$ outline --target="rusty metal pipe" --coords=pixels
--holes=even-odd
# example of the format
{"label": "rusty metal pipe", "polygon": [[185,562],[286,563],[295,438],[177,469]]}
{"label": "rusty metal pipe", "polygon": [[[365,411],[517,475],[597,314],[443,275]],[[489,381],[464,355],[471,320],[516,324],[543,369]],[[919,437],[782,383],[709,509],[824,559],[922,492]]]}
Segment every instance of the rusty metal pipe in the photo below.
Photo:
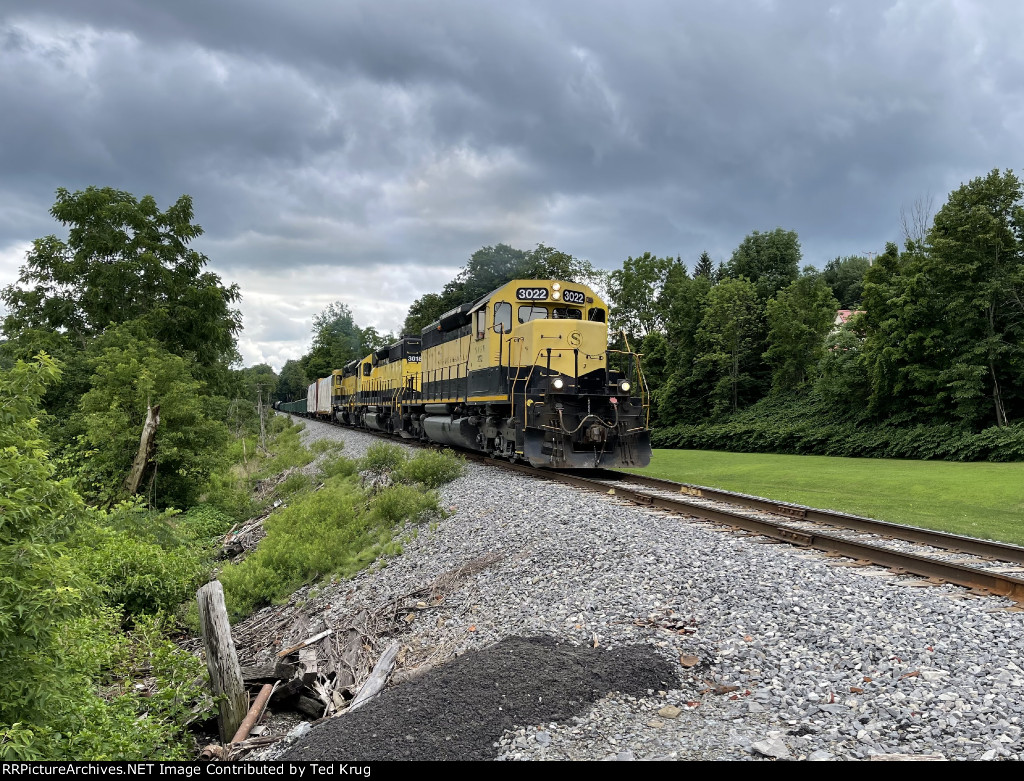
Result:
{"label": "rusty metal pipe", "polygon": [[256,698],[231,741],[231,743],[236,743],[245,740],[256,723],[259,719],[274,688],[272,684],[265,684]]}

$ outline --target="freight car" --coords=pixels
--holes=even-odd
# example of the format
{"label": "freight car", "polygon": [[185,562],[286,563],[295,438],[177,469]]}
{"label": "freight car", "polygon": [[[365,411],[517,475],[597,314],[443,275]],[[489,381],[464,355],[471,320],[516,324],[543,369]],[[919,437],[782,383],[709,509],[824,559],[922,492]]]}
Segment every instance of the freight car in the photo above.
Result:
{"label": "freight car", "polygon": [[[650,461],[649,402],[638,354],[608,348],[607,306],[587,285],[553,280],[513,280],[480,299],[450,310],[416,336],[407,336],[310,384],[304,414],[411,438],[480,451],[511,460],[523,459],[535,466],[552,468],[645,467]],[[302,402],[281,405],[287,411],[294,411]]]}

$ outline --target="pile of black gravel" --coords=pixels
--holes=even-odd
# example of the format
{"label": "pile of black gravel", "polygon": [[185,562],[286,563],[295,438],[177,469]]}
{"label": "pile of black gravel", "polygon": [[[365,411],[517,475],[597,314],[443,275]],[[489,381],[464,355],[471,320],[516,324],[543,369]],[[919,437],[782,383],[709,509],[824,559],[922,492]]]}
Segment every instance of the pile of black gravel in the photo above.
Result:
{"label": "pile of black gravel", "polygon": [[566,720],[583,712],[591,703],[611,692],[644,696],[650,690],[678,688],[678,679],[673,667],[646,644],[611,649],[574,647],[547,637],[510,637],[482,650],[470,652],[414,680],[385,691],[358,711],[317,725],[280,759],[307,761],[438,760],[493,760],[499,750],[493,745],[505,731],[514,727]]}

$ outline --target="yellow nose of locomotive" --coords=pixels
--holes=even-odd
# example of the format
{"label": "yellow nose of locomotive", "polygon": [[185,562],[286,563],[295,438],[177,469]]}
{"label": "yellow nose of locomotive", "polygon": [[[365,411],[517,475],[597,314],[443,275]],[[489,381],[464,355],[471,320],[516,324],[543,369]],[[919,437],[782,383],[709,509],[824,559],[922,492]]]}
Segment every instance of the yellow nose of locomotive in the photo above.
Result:
{"label": "yellow nose of locomotive", "polygon": [[607,324],[578,320],[564,320],[542,319],[529,322],[518,326],[517,335],[521,340],[519,347],[519,366],[533,365],[572,378],[606,367]]}

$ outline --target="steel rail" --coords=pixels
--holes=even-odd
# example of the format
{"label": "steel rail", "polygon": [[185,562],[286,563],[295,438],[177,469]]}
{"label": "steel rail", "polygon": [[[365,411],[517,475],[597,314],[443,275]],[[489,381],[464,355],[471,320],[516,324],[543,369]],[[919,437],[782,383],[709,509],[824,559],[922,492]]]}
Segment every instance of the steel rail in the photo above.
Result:
{"label": "steel rail", "polygon": [[1024,579],[1008,575],[910,553],[901,552],[864,542],[846,539],[832,534],[809,532],[788,527],[783,520],[757,519],[741,513],[711,507],[681,498],[672,498],[626,488],[610,486],[599,478],[587,477],[572,473],[537,469],[531,466],[495,461],[499,465],[521,473],[623,498],[644,506],[655,507],[704,519],[738,528],[782,542],[812,548],[887,567],[899,573],[909,573],[1009,598],[1024,604]]}
{"label": "steel rail", "polygon": [[[697,498],[714,499],[776,514],[789,519],[818,521],[861,531],[896,536],[895,531],[909,533],[900,539],[973,554],[971,544],[985,546],[986,552],[978,555],[1017,562],[1022,551],[1014,546],[952,535],[838,513],[771,501],[766,499],[610,470],[587,471],[588,477],[566,470],[544,470],[522,463],[515,463],[471,451],[460,451],[461,455],[478,463],[487,464],[535,478],[557,482],[622,498],[643,506],[654,507],[745,530],[777,541],[815,549],[886,567],[899,574],[908,573],[1005,597],[1024,604],[1024,579],[1005,574],[891,549],[830,534],[794,529],[781,520],[760,519],[676,497],[668,497],[607,484],[609,480],[637,483],[662,490],[674,491]],[[342,425],[340,427],[393,440],[392,435]],[[444,449],[436,443],[424,443],[402,438],[403,443]],[[867,524],[853,528],[846,521],[851,519]],[[805,511],[798,515],[789,508]],[[1006,552],[1015,554],[1014,558],[1007,558]]]}
{"label": "steel rail", "polygon": [[960,552],[1024,565],[1024,548],[1010,544],[958,535],[827,510],[817,509],[801,505],[776,501],[756,496],[613,470],[603,470],[593,476],[597,479],[618,480],[640,484],[648,487],[716,501],[722,501],[803,521],[825,524],[927,545],[955,552]]}

